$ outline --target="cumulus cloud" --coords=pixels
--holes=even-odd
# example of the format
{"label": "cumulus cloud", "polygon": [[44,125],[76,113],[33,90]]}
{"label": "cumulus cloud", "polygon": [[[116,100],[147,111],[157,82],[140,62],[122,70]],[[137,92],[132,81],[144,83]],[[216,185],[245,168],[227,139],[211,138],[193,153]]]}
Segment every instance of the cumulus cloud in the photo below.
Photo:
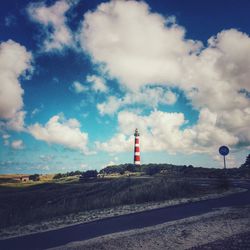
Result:
{"label": "cumulus cloud", "polygon": [[122,102],[122,100],[114,96],[109,96],[106,102],[101,103],[97,104],[97,108],[100,114],[103,115],[107,114],[110,115],[114,114],[120,107]]}
{"label": "cumulus cloud", "polygon": [[52,6],[47,6],[44,2],[32,3],[28,5],[27,11],[32,21],[36,22],[41,25],[43,34],[44,32],[45,38],[43,44],[43,49],[47,52],[55,50],[59,51],[67,47],[74,47],[74,39],[71,31],[67,25],[67,21],[66,14],[70,9],[71,7],[75,5],[78,1],[61,0],[56,2]]}
{"label": "cumulus cloud", "polygon": [[112,76],[116,77],[129,88],[134,89],[142,85],[149,83],[165,83],[167,79],[170,82],[176,82],[182,72],[182,62],[183,56],[191,56],[199,51],[202,43],[184,39],[185,32],[184,28],[175,24],[171,24],[172,18],[165,18],[159,14],[151,13],[147,4],[142,2],[132,1],[111,1],[111,2],[100,4],[94,12],[87,12],[84,16],[84,20],[81,35],[81,44],[84,50],[91,54],[93,61],[99,63],[105,63],[104,67]]}
{"label": "cumulus cloud", "polygon": [[10,135],[8,134],[5,134],[1,137],[5,140],[10,138]]}
{"label": "cumulus cloud", "polygon": [[185,122],[184,117],[182,113],[166,113],[159,111],[154,111],[148,116],[138,115],[132,112],[123,111],[118,114],[119,132],[112,138],[107,142],[102,143],[100,142],[96,142],[97,147],[102,150],[109,152],[118,152],[131,151],[133,146],[133,142],[134,138],[133,134],[135,127],[135,123],[138,128],[140,132],[141,136],[141,145],[142,151],[163,151],[165,150],[174,152],[177,148],[179,151],[184,143],[182,139],[182,134],[179,129]]}
{"label": "cumulus cloud", "polygon": [[92,89],[97,92],[107,92],[108,90],[108,89],[103,78],[99,77],[95,75],[90,75],[88,76],[87,77],[87,82],[91,83],[92,85]]}
{"label": "cumulus cloud", "polygon": [[4,120],[7,124],[7,128],[21,131],[23,128],[25,113],[22,109],[23,107],[23,97],[24,91],[20,83],[20,76],[24,75],[28,70],[32,70],[31,62],[32,56],[26,49],[26,48],[15,42],[11,40],[6,41],[8,42],[2,42],[0,45],[0,119]]}
{"label": "cumulus cloud", "polygon": [[9,141],[10,135],[8,134],[3,134],[2,137],[3,141],[3,145],[5,146],[9,146]]}
{"label": "cumulus cloud", "polygon": [[139,115],[128,111],[123,111],[118,114],[118,118],[119,130],[117,134],[112,137],[108,142],[96,142],[98,149],[110,152],[120,152],[131,151],[131,147],[133,147],[133,141],[134,139],[133,134],[136,123],[141,135],[141,145],[142,151],[166,151],[170,153],[175,153],[179,152],[188,154],[193,153],[214,153],[220,144],[234,145],[239,141],[238,137],[231,134],[218,126],[216,118],[216,114],[211,113],[207,108],[201,111],[198,124],[188,128],[188,122],[185,118],[183,113],[173,113],[158,111],[154,111],[148,116]]}
{"label": "cumulus cloud", "polygon": [[9,129],[17,131],[23,131],[24,129],[25,124],[24,121],[26,114],[26,112],[24,111],[18,111],[15,116],[8,121],[6,123],[6,127]]}
{"label": "cumulus cloud", "polygon": [[[134,1],[112,1],[98,5],[96,10],[85,13],[80,37],[83,50],[90,54],[93,62],[101,66],[102,70],[107,74],[118,79],[121,84],[130,91],[139,92],[148,85],[160,84],[169,87],[175,87],[181,89],[192,104],[200,113],[200,117],[196,126],[188,130],[179,129],[175,141],[181,140],[179,133],[186,138],[199,147],[202,152],[204,146],[210,147],[216,142],[227,143],[231,145],[250,145],[249,135],[250,117],[249,109],[250,103],[249,93],[250,89],[249,81],[250,77],[250,37],[246,34],[234,29],[224,30],[210,38],[206,48],[201,42],[187,39],[184,28],[176,23],[172,17],[165,17],[156,13],[152,13],[146,3]],[[107,101],[96,106],[101,114],[107,114],[115,112],[122,106],[123,100],[115,97],[110,97]],[[179,144],[176,150],[183,147]],[[174,149],[173,144],[170,148]]]}
{"label": "cumulus cloud", "polygon": [[130,107],[136,104],[138,105],[142,105],[150,107],[154,109],[155,109],[160,105],[158,104],[173,105],[177,100],[177,95],[173,92],[172,91],[165,88],[159,86],[153,87],[145,86],[147,87],[143,87],[140,91],[136,92],[130,92],[132,91],[127,92],[123,98],[119,98],[114,96],[109,96],[105,102],[97,104],[97,108],[101,115],[106,115],[104,114],[112,115],[120,109],[126,107]]}
{"label": "cumulus cloud", "polygon": [[104,93],[108,91],[108,89],[103,78],[99,77],[95,75],[89,75],[86,77],[86,81],[88,85],[89,86],[84,85],[81,83],[75,80],[71,86],[71,90],[78,94],[81,93],[91,90],[92,90],[95,92],[97,92]]}
{"label": "cumulus cloud", "polygon": [[88,90],[88,88],[79,82],[77,81],[73,82],[73,83],[71,87],[74,92],[78,94],[81,93],[82,93]]}
{"label": "cumulus cloud", "polygon": [[81,151],[86,154],[90,153],[87,147],[88,139],[88,134],[84,132],[81,132],[80,127],[80,122],[76,119],[67,119],[69,120],[64,119],[62,115],[55,115],[44,125],[37,123],[28,127],[28,131],[38,140],[44,141],[50,144],[57,144],[62,145],[67,148],[73,149],[77,149]]}
{"label": "cumulus cloud", "polygon": [[11,143],[11,147],[16,150],[19,150],[24,148],[24,145],[22,140],[16,140]]}
{"label": "cumulus cloud", "polygon": [[56,157],[53,155],[40,155],[39,158],[44,162],[50,162]]}

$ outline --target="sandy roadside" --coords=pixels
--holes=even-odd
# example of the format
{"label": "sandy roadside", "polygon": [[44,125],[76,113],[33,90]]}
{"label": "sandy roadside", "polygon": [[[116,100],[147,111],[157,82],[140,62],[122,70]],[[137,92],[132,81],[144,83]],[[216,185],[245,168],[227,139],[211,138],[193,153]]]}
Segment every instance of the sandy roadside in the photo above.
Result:
{"label": "sandy roadside", "polygon": [[133,250],[142,249],[146,250],[179,249],[187,249],[195,247],[195,249],[202,249],[202,245],[217,241],[228,239],[235,235],[246,233],[250,233],[250,206],[235,208],[224,208],[208,213],[204,215],[196,216],[151,227],[112,234],[85,241],[70,243],[61,247],[53,248],[53,250],[78,250],[82,249],[87,250]]}
{"label": "sandy roadside", "polygon": [[0,239],[5,239],[13,237],[31,234],[62,228],[68,226],[94,221],[100,219],[121,215],[129,214],[158,208],[170,206],[204,200],[223,197],[234,193],[243,192],[247,190],[240,188],[234,188],[223,193],[215,194],[211,194],[199,197],[191,198],[185,198],[165,201],[157,202],[151,202],[140,204],[136,204],[121,206],[116,206],[118,207],[96,210],[94,210],[72,214],[65,216],[61,216],[47,221],[43,221],[39,223],[20,226],[15,226],[7,228],[0,229]]}

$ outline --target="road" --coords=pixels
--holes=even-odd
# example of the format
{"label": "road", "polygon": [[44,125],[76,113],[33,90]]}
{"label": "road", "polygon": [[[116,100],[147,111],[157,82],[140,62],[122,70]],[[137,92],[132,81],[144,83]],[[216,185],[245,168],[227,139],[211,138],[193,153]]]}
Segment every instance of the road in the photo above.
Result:
{"label": "road", "polygon": [[235,182],[235,186],[246,188],[249,190],[248,191],[234,194],[225,197],[196,202],[151,210],[132,214],[103,219],[88,223],[75,225],[55,230],[3,240],[0,240],[0,250],[14,250],[16,249],[21,250],[23,249],[28,250],[30,249],[35,250],[45,249],[63,245],[75,241],[80,241],[112,233],[152,226],[170,221],[177,220],[210,212],[214,209],[217,209],[221,207],[232,206],[239,206],[250,205],[250,183],[242,182]]}

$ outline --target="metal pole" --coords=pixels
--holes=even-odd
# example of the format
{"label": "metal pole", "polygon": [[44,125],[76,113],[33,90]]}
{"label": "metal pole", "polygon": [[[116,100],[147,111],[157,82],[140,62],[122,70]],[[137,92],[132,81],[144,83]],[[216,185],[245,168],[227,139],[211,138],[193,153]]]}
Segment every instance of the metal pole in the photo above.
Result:
{"label": "metal pole", "polygon": [[224,160],[224,169],[226,169],[226,163],[225,156],[223,156]]}

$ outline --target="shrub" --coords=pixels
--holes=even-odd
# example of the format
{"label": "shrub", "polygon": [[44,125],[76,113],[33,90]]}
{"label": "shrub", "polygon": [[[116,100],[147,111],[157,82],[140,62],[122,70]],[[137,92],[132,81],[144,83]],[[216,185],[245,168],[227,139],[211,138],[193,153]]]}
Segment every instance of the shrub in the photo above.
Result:
{"label": "shrub", "polygon": [[59,179],[64,177],[73,176],[80,175],[83,173],[81,171],[77,170],[78,171],[73,171],[65,173],[59,173],[54,176],[53,179]]}
{"label": "shrub", "polygon": [[40,179],[40,178],[39,174],[34,174],[29,176],[29,180],[35,181],[39,181]]}
{"label": "shrub", "polygon": [[85,172],[84,171],[82,175],[83,177],[84,178],[96,178],[98,173],[96,170],[89,170]]}
{"label": "shrub", "polygon": [[64,177],[64,175],[60,173],[56,174],[55,175],[53,178],[54,179],[59,179]]}
{"label": "shrub", "polygon": [[151,176],[160,172],[161,169],[156,166],[152,167],[154,166],[151,167],[151,166],[147,168],[146,167],[145,172],[146,174]]}
{"label": "shrub", "polygon": [[250,168],[250,153],[246,158],[245,163],[241,165],[241,168]]}

